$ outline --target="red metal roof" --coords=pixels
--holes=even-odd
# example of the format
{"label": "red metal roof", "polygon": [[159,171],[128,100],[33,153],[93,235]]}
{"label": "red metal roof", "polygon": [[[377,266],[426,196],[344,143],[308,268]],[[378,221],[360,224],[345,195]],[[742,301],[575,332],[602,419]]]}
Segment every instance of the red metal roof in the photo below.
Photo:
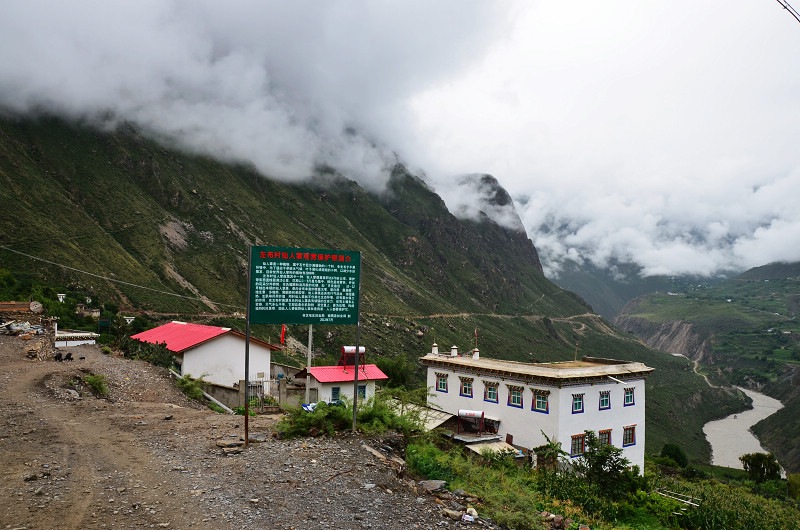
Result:
{"label": "red metal roof", "polygon": [[150,343],[166,343],[167,349],[175,353],[179,353],[223,334],[230,332],[230,328],[203,325],[179,322],[175,321],[131,336],[131,338]]}
{"label": "red metal roof", "polygon": [[[354,366],[318,366],[309,368],[310,373],[321,383],[336,382],[352,382],[354,378]],[[364,380],[373,380],[388,379],[388,376],[381,371],[375,364],[368,364],[366,365],[359,365],[358,374],[359,381]]]}

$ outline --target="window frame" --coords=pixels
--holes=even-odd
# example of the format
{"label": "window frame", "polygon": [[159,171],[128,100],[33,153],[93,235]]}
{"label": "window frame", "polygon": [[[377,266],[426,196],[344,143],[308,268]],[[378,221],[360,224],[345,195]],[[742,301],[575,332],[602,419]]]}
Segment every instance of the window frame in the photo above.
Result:
{"label": "window frame", "polygon": [[[570,456],[571,458],[575,458],[580,457],[584,455],[586,451],[586,432],[578,435],[574,435],[571,437]],[[580,442],[580,452],[575,452],[576,446],[576,442]]]}
{"label": "window frame", "polygon": [[[582,393],[580,394],[572,394],[572,404],[571,406],[572,414],[579,414],[585,412],[585,401],[584,396],[586,395]],[[576,403],[580,400],[580,409],[576,411]]]}
{"label": "window frame", "polygon": [[[541,392],[534,392],[534,397],[532,401],[532,411],[540,413],[549,414],[549,395],[545,393]],[[539,402],[540,398],[544,400],[544,408],[539,408]]]}
{"label": "window frame", "polygon": [[[444,373],[436,373],[436,391],[446,393],[448,392],[448,374]],[[441,383],[445,383],[442,386]]]}
{"label": "window frame", "polygon": [[[625,388],[624,391],[623,405],[627,407],[627,406],[631,406],[635,405],[635,387],[631,387],[629,388]],[[630,402],[628,402],[628,398],[630,395]]]}
{"label": "window frame", "polygon": [[[499,383],[495,383],[489,382],[484,381],[484,401],[492,403],[499,403]],[[491,399],[490,393],[493,389],[494,399]]]}
{"label": "window frame", "polygon": [[362,385],[358,385],[357,390],[358,395],[359,399],[361,399],[366,400],[367,386],[368,385],[364,384]]}
{"label": "window frame", "polygon": [[[513,385],[508,385],[508,400],[507,405],[516,408],[524,408],[524,387]],[[514,404],[511,397],[518,393],[519,397],[519,404]]]}
{"label": "window frame", "polygon": [[341,397],[341,387],[339,386],[335,386],[331,388],[331,400],[334,401],[339,400]]}
{"label": "window frame", "polygon": [[[607,391],[600,391],[599,396],[599,410],[611,410],[611,396],[610,398],[611,391],[609,390]],[[606,404],[607,405],[603,406],[603,400],[604,396],[606,399]]]}
{"label": "window frame", "polygon": [[[460,390],[459,395],[462,397],[466,397],[473,398],[473,389],[474,385],[473,384],[474,378],[460,377]],[[469,392],[464,392],[468,387]]]}
{"label": "window frame", "polygon": [[636,424],[623,427],[623,440],[622,447],[628,447],[636,445]]}
{"label": "window frame", "polygon": [[[612,429],[598,430],[598,442],[602,445],[612,445]],[[603,441],[604,435],[607,435],[607,441]]]}

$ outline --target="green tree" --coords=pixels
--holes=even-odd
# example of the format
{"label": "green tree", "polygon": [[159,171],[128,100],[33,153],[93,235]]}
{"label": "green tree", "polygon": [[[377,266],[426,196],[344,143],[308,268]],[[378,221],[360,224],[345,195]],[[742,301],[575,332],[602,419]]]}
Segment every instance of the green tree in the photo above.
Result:
{"label": "green tree", "polygon": [[587,430],[585,450],[584,454],[574,462],[575,471],[584,477],[588,483],[597,486],[600,492],[607,497],[618,499],[636,490],[640,485],[639,469],[637,465],[630,469],[631,462],[622,456],[623,450],[610,444],[604,444],[600,442],[596,434],[592,431]]}
{"label": "green tree", "polygon": [[757,483],[761,483],[767,480],[775,480],[780,478],[780,466],[773,453],[755,453],[743,454],[739,459],[742,463],[745,470],[748,474],[749,478]]}
{"label": "green tree", "polygon": [[663,446],[660,456],[670,458],[682,468],[686,468],[689,463],[688,457],[681,447],[676,444],[668,443]]}

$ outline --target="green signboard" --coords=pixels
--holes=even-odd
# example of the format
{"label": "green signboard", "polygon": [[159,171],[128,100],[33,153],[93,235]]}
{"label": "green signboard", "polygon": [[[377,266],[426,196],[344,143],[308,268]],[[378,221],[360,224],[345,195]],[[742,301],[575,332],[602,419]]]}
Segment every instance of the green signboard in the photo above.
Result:
{"label": "green signboard", "polygon": [[250,322],[258,324],[358,324],[358,319],[361,253],[349,251],[258,246],[252,246],[251,251],[250,292]]}

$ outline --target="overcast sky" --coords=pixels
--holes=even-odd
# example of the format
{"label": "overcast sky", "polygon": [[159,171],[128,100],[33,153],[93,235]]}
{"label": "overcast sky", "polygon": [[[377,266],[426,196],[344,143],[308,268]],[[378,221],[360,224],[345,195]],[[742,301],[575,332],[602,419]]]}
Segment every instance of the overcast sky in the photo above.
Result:
{"label": "overcast sky", "polygon": [[[503,1],[278,1],[160,0],[44,2],[7,0],[0,4],[0,106],[14,113],[49,111],[77,118],[130,120],[156,135],[227,160],[251,160],[265,175],[282,180],[306,179],[318,162],[333,165],[371,190],[379,191],[386,180],[385,168],[398,159],[425,176],[456,213],[465,211],[480,198],[454,184],[466,173],[492,173],[508,191],[551,277],[566,257],[602,266],[612,260],[640,264],[645,274],[709,274],[726,269],[743,269],[779,260],[800,261],[800,24],[772,0],[690,1]],[[500,222],[509,216],[494,212]]]}

